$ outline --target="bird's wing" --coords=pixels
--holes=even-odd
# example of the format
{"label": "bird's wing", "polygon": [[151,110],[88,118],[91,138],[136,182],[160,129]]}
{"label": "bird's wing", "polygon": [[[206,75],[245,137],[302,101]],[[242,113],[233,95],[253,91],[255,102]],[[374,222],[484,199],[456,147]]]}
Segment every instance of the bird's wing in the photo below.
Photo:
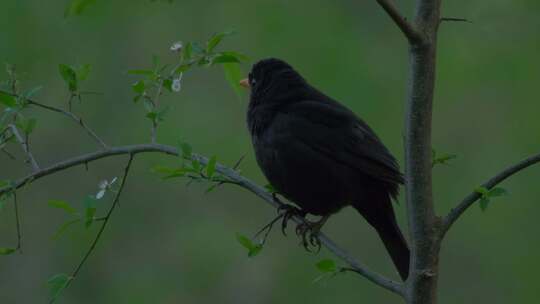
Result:
{"label": "bird's wing", "polygon": [[279,111],[274,121],[291,133],[293,140],[301,142],[311,149],[350,168],[354,168],[362,173],[379,180],[392,183],[403,183],[403,178],[399,170],[398,163],[367,124],[360,119],[351,111],[334,101],[311,101],[307,100],[290,104]]}

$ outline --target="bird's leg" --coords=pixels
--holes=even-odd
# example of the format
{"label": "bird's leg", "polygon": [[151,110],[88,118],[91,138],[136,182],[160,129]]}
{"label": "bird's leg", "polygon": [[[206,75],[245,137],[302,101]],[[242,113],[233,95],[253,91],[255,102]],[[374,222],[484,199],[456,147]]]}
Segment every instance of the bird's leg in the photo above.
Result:
{"label": "bird's leg", "polygon": [[323,226],[331,215],[324,215],[320,220],[315,222],[311,222],[306,220],[302,223],[297,226],[296,230],[296,234],[302,237],[302,244],[306,250],[310,251],[309,247],[310,245],[317,248],[317,252],[320,250],[321,246],[320,240],[318,239],[318,235]]}

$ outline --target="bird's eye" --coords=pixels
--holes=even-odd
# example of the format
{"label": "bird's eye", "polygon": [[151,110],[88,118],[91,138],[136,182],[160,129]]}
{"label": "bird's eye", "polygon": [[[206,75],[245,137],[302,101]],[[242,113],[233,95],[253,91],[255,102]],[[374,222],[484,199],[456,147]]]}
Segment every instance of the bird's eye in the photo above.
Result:
{"label": "bird's eye", "polygon": [[250,85],[253,86],[256,84],[256,79],[255,78],[251,78],[250,81]]}

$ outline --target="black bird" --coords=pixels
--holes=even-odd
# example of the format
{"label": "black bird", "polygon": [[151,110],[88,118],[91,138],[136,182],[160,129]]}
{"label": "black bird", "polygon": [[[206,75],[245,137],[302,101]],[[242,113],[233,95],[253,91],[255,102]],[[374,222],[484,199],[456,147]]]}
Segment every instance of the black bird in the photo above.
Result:
{"label": "black bird", "polygon": [[346,206],[350,205],[357,210],[378,233],[393,261],[402,279],[406,279],[408,275],[410,253],[406,242],[397,224],[391,201],[398,195],[399,186],[404,180],[395,159],[370,127],[350,110],[307,83],[305,79],[288,64],[280,59],[263,59],[252,66],[248,79],[242,80],[241,84],[251,89],[250,100],[247,113],[247,122],[258,164],[271,184],[279,193],[299,206],[304,215],[308,213],[322,217],[321,221],[313,224],[311,228],[316,234],[328,217]]}

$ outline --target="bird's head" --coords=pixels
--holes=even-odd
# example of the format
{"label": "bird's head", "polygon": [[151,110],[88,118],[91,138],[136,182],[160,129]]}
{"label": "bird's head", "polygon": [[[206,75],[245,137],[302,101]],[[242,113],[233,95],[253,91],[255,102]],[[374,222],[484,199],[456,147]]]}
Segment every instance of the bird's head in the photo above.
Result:
{"label": "bird's head", "polygon": [[306,82],[302,76],[292,68],[289,64],[282,60],[273,58],[264,59],[254,64],[247,78],[240,81],[240,85],[251,90],[251,97],[252,101],[256,100],[261,103],[264,100],[276,100],[282,97],[289,96],[297,90],[306,87]]}

